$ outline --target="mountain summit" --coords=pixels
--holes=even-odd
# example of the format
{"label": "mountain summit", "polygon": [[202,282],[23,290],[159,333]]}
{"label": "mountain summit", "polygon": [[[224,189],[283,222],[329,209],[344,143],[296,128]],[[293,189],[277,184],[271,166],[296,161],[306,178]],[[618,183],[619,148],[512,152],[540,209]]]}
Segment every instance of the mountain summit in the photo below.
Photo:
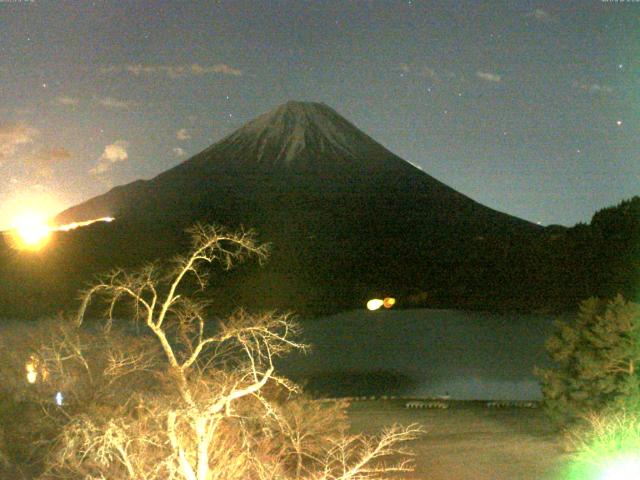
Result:
{"label": "mountain summit", "polygon": [[369,149],[375,143],[328,106],[320,103],[309,103],[290,101],[250,122],[220,142],[219,147],[234,149],[240,145],[251,150],[253,154],[245,157],[257,162],[290,167],[294,164],[323,161],[327,157],[341,157],[352,160],[362,160],[362,146],[366,145]]}
{"label": "mountain summit", "polygon": [[[221,156],[225,155],[234,166],[260,166],[266,169],[287,169],[294,172],[343,173],[347,170],[371,171],[377,169],[404,168],[406,163],[394,157],[391,153],[329,107],[320,103],[290,101],[255,119],[203,152],[203,154],[219,152]],[[380,160],[385,159],[387,165]]]}
{"label": "mountain summit", "polygon": [[66,223],[107,216],[117,218],[100,236],[75,240],[90,233],[69,235],[69,242],[81,242],[75,247],[91,251],[85,263],[69,260],[65,267],[91,273],[118,265],[131,266],[160,257],[166,257],[186,248],[184,229],[195,222],[218,223],[234,228],[241,226],[255,228],[263,240],[272,243],[272,255],[265,269],[242,268],[244,273],[231,277],[231,298],[240,304],[297,310],[333,310],[358,305],[371,295],[427,294],[431,305],[469,305],[471,298],[494,298],[485,292],[497,289],[496,282],[503,282],[495,271],[505,263],[503,244],[533,235],[541,229],[530,223],[483,206],[451,188],[393,154],[326,105],[320,103],[288,102],[262,115],[186,161],[147,181],[140,180],[114,189],[59,214],[57,222]]}

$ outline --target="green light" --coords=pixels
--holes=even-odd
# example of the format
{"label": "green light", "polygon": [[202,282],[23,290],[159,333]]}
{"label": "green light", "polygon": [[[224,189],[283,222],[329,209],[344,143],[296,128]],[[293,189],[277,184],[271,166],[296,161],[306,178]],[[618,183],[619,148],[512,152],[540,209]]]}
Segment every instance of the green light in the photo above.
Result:
{"label": "green light", "polygon": [[640,480],[640,415],[634,412],[640,410],[636,407],[632,409],[624,409],[589,416],[586,430],[576,430],[574,436],[576,452],[565,466],[565,473],[557,480]]}
{"label": "green light", "polygon": [[635,480],[640,479],[640,456],[630,456],[621,458],[614,461],[604,469],[601,476],[601,480]]}
{"label": "green light", "polygon": [[564,470],[564,473],[559,476],[557,480],[640,480],[640,451],[632,454],[626,454],[614,456],[607,459],[595,458],[588,460],[584,458],[569,463]]}

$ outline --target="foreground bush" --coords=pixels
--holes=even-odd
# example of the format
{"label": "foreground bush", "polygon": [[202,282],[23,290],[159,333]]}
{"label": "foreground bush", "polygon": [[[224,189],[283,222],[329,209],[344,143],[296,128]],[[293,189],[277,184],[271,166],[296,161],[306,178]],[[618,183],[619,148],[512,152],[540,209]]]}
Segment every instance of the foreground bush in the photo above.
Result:
{"label": "foreground bush", "polygon": [[[306,348],[295,339],[299,328],[290,316],[271,312],[255,315],[241,310],[212,326],[206,319],[207,302],[198,299],[189,285],[203,289],[206,282],[205,266],[217,261],[226,269],[247,256],[266,257],[266,247],[257,244],[251,232],[232,233],[211,227],[195,227],[192,252],[166,268],[154,264],[135,272],[115,271],[100,280],[83,295],[83,303],[75,322],[60,322],[28,356],[37,375],[36,385],[22,386],[24,392],[49,410],[47,424],[57,427],[55,438],[48,434],[49,448],[41,478],[161,480],[305,479],[324,480],[373,479],[410,469],[409,454],[401,445],[421,432],[417,427],[392,427],[376,439],[347,434],[344,405],[323,405],[306,399],[295,384],[276,374],[273,360],[291,351]],[[105,301],[107,318],[100,328],[86,326],[84,317],[92,300]],[[129,306],[133,323],[141,331],[136,334],[115,320],[114,313],[124,305]],[[58,392],[65,397],[62,406],[52,403]]]}

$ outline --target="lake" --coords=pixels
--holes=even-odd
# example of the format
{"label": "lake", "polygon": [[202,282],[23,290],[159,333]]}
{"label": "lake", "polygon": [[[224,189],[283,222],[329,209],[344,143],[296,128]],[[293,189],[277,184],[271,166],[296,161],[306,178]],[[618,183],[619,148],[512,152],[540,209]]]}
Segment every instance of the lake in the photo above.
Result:
{"label": "lake", "polygon": [[498,314],[449,310],[416,309],[410,310],[351,311],[313,320],[299,320],[303,327],[302,340],[313,348],[307,355],[294,354],[279,362],[280,372],[306,383],[309,391],[331,396],[396,395],[423,397],[446,395],[459,400],[484,399],[540,400],[541,392],[533,370],[534,366],[550,366],[544,347],[545,339],[552,333],[554,316],[530,314]]}

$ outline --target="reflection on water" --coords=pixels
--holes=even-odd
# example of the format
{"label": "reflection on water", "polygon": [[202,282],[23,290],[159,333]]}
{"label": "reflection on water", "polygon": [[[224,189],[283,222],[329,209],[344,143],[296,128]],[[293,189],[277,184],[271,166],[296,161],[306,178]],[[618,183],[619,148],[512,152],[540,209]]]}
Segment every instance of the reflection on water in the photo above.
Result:
{"label": "reflection on water", "polygon": [[466,378],[456,378],[433,385],[426,383],[408,392],[409,395],[420,397],[428,397],[442,395],[443,392],[450,394],[452,398],[463,400],[538,400],[542,398],[539,386],[535,378],[520,380],[496,380],[488,378],[468,377]]}

